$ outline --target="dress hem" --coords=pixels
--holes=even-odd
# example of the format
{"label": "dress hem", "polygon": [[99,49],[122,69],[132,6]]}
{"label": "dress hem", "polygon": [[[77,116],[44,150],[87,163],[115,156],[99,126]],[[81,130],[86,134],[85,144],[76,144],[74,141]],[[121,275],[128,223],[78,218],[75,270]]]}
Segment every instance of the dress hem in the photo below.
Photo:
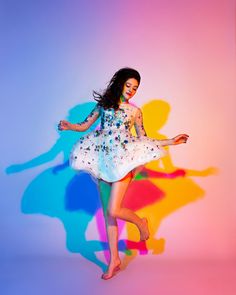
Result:
{"label": "dress hem", "polygon": [[[136,163],[132,165],[129,166],[127,170],[118,177],[111,180],[109,178],[109,180],[105,178],[100,178],[96,175],[89,169],[85,169],[87,168],[77,170],[72,167],[71,167],[74,171],[81,172],[83,171],[88,173],[94,178],[96,183],[98,180],[103,180],[107,182],[112,183],[118,181],[122,179],[130,172],[136,168],[136,169],[141,166],[143,166],[146,164],[147,164],[152,161],[158,160],[161,158],[165,157],[168,153],[166,150],[162,149],[160,149],[161,154],[157,157],[153,158],[152,156],[150,159],[145,159],[145,160],[138,163]],[[138,173],[137,171],[133,173],[133,177],[132,178],[136,177],[134,176]]]}

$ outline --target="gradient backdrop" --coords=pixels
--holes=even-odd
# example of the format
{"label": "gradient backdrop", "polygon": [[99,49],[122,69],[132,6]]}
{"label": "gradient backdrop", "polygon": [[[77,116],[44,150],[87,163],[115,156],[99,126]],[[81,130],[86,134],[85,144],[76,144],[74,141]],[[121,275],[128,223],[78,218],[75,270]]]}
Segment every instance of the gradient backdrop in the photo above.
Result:
{"label": "gradient backdrop", "polygon": [[[141,73],[142,81],[133,103],[142,108],[144,113],[144,122],[148,135],[157,138],[172,137],[180,133],[190,134],[188,144],[169,148],[170,155],[164,161],[147,165],[147,177],[136,179],[131,195],[136,193],[157,196],[145,209],[143,205],[139,205],[140,214],[147,214],[152,221],[152,233],[156,236],[151,244],[144,247],[149,254],[142,257],[134,250],[132,259],[153,259],[157,261],[174,259],[235,261],[236,250],[235,127],[235,0],[201,0],[195,1],[179,0],[115,1],[101,0],[94,1],[70,0],[32,1],[0,0],[1,43],[0,51],[1,91],[1,188],[0,209],[1,231],[0,255],[3,261],[8,260],[14,264],[18,257],[57,256],[91,261],[104,269],[107,259],[106,243],[99,243],[104,240],[104,230],[101,219],[101,210],[95,183],[85,174],[76,175],[67,166],[69,151],[81,134],[69,132],[61,133],[57,131],[58,120],[67,119],[76,122],[83,120],[93,106],[92,90],[103,90],[115,71],[124,66],[136,68]],[[122,241],[135,240],[137,234],[134,227],[120,223]],[[120,244],[121,255],[130,254],[125,245]],[[95,268],[96,276],[100,275],[101,269]],[[158,255],[154,257],[150,252],[152,248]],[[85,266],[91,269],[93,264],[89,262]]]}

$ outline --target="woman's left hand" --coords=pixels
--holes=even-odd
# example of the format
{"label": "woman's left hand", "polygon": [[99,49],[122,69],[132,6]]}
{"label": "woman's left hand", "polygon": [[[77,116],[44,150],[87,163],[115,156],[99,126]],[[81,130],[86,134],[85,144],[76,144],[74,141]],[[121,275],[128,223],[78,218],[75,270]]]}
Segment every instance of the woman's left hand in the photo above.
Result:
{"label": "woman's left hand", "polygon": [[183,143],[186,143],[189,137],[189,135],[185,134],[180,134],[176,136],[173,138],[173,144],[175,145]]}

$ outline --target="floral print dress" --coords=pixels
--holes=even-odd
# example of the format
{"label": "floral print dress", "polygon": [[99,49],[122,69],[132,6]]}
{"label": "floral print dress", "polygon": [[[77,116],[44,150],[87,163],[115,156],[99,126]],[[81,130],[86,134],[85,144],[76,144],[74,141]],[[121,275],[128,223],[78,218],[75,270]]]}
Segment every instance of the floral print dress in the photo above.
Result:
{"label": "floral print dress", "polygon": [[[162,147],[162,140],[153,139],[148,137],[143,126],[143,121],[141,109],[128,103],[121,102],[117,111],[112,108],[105,109],[97,104],[91,112],[83,122],[78,124],[83,127],[90,127],[101,115],[101,125],[99,130],[95,130],[80,138],[73,148],[70,155],[70,164],[73,169],[78,170],[84,170],[88,172],[97,179],[101,179],[108,182],[114,182],[119,180],[132,170],[133,175],[146,163],[165,156],[167,152]],[[131,129],[134,124],[137,136],[131,135]]]}

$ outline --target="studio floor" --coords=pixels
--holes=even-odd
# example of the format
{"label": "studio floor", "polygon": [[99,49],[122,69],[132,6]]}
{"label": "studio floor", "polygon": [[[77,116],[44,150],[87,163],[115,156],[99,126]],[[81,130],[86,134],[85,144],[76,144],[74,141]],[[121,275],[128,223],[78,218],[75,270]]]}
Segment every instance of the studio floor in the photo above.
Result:
{"label": "studio floor", "polygon": [[22,294],[27,295],[68,294],[72,295],[76,294],[83,295],[101,294],[124,295],[145,294],[152,295],[156,294],[165,295],[188,295],[208,295],[212,294],[217,295],[236,295],[236,265],[235,261],[221,261],[223,260],[203,261],[164,260],[157,257],[138,257],[123,270],[110,280],[104,281],[100,279],[102,270],[79,256],[65,257],[40,257],[34,256],[32,257],[17,257],[10,259],[3,259],[1,263],[0,276],[0,295],[15,295]]}

